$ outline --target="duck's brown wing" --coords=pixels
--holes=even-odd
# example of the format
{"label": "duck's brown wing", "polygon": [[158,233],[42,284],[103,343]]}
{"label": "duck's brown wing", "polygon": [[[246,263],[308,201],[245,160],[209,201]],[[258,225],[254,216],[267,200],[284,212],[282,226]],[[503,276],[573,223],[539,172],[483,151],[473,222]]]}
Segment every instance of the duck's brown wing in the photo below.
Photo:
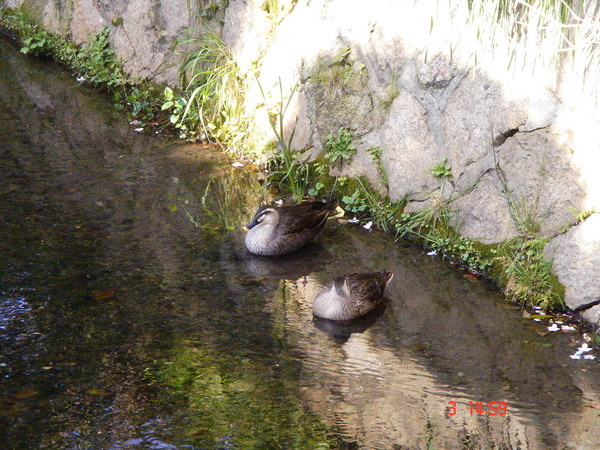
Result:
{"label": "duck's brown wing", "polygon": [[386,286],[392,276],[391,272],[382,271],[384,272],[362,273],[355,273],[346,275],[346,284],[354,301],[362,303],[375,303],[380,301],[383,296]]}
{"label": "duck's brown wing", "polygon": [[325,203],[319,201],[303,203],[298,205],[278,207],[280,218],[278,226],[280,234],[295,234],[310,230],[319,230],[324,227],[327,218],[337,206],[337,201],[333,200]]}

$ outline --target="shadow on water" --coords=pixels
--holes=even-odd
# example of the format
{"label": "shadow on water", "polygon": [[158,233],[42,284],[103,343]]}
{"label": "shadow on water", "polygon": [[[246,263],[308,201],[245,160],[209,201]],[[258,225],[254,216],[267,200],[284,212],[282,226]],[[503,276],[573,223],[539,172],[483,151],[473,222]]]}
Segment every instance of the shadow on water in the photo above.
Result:
{"label": "shadow on water", "polygon": [[[0,41],[0,167],[3,181],[0,186],[0,439],[7,448],[110,448],[131,447],[170,448],[304,448],[359,446],[370,448],[489,448],[540,448],[559,447],[594,448],[600,434],[599,368],[596,361],[573,361],[567,357],[581,341],[579,334],[548,334],[543,325],[524,323],[520,311],[506,306],[496,292],[448,265],[386,235],[332,222],[316,243],[287,258],[255,258],[246,252],[239,226],[248,221],[258,201],[259,186],[252,173],[234,169],[221,152],[137,133],[110,108],[110,102],[49,63],[22,57],[8,42]],[[312,318],[312,299],[325,282],[344,272],[385,268],[395,273],[383,307],[347,326]],[[469,401],[507,401],[507,415],[471,414]]]}

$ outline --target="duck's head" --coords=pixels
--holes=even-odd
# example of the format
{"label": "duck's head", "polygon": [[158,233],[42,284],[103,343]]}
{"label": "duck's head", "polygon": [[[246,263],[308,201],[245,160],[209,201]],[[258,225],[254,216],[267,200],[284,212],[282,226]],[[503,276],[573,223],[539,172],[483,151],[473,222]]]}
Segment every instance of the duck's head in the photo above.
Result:
{"label": "duck's head", "polygon": [[257,211],[254,217],[251,222],[244,226],[243,229],[247,231],[260,224],[266,225],[270,225],[275,226],[279,221],[279,214],[275,207],[269,206],[261,206]]}

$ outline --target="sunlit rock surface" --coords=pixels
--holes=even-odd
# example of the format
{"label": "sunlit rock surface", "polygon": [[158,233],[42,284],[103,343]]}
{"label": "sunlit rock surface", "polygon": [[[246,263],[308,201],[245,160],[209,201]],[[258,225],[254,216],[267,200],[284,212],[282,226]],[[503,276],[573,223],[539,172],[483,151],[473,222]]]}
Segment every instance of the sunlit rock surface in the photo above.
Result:
{"label": "sunlit rock surface", "polygon": [[553,267],[560,281],[565,287],[565,300],[570,309],[582,308],[588,305],[595,304],[592,308],[585,311],[583,315],[588,321],[600,327],[600,305],[597,304],[600,299],[600,279],[599,275],[600,259],[600,214],[594,214],[584,222],[572,228],[566,233],[554,239],[546,249],[546,256],[553,260]]}

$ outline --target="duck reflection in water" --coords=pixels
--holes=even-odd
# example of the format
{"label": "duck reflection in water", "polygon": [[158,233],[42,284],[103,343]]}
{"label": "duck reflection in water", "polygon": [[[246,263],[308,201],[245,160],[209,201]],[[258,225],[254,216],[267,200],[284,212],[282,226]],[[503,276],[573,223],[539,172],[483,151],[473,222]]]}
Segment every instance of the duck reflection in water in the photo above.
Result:
{"label": "duck reflection in water", "polygon": [[245,258],[245,264],[248,270],[252,275],[260,277],[279,277],[289,279],[296,279],[314,272],[323,271],[333,258],[324,246],[319,243],[310,242],[297,252],[280,257],[255,255],[248,253]]}
{"label": "duck reflection in water", "polygon": [[375,308],[366,314],[350,322],[338,322],[313,316],[312,322],[317,329],[329,335],[334,342],[340,344],[346,343],[353,333],[362,333],[371,327],[385,311],[386,307],[387,299],[385,299]]}

